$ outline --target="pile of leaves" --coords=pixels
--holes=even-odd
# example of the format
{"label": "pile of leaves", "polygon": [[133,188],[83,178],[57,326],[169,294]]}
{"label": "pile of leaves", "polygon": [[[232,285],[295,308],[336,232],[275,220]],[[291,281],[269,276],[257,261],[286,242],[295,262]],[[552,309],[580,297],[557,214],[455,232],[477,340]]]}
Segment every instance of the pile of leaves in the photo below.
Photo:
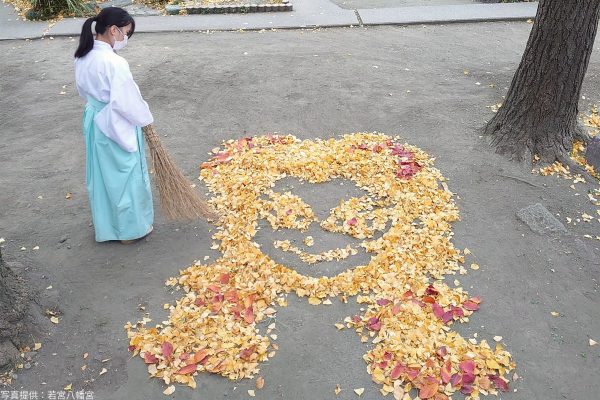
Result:
{"label": "pile of leaves", "polygon": [[[468,295],[456,279],[452,288],[443,279],[450,274],[465,274],[464,255],[453,246],[451,224],[459,218],[458,210],[440,172],[433,167],[433,160],[421,150],[380,133],[355,133],[338,139],[301,141],[294,137],[270,135],[227,141],[201,169],[201,177],[213,195],[211,202],[222,216],[213,239],[222,256],[209,266],[197,262],[166,282],[186,292],[174,305],[164,305],[170,312],[168,320],[151,327],[149,318],[126,325],[131,351],[146,361],[150,376],[162,379],[166,384],[179,383],[195,387],[197,374],[204,371],[235,379],[256,377],[261,363],[274,356],[278,348],[275,335],[277,306],[287,306],[286,296],[290,293],[307,298],[311,305],[330,304],[335,297],[344,302],[354,295],[365,311],[339,322],[337,329],[354,329],[361,341],[374,344],[364,357],[369,372],[383,394],[393,393],[396,399],[410,399],[410,391],[416,388],[420,399],[444,400],[458,391],[473,399],[508,390],[507,374],[515,367],[510,355],[498,342],[492,346],[484,340],[466,339],[452,329],[453,324],[468,321],[470,315],[480,307],[482,299]],[[323,183],[340,177],[351,180],[369,195],[339,203],[320,224],[325,230],[344,233],[363,240],[360,245],[371,254],[370,262],[330,277],[306,276],[269,258],[253,240],[261,218],[271,223],[272,227],[304,230],[318,220],[309,205],[300,198],[289,193],[279,194],[271,191],[277,180],[292,176],[311,183]],[[164,393],[171,393],[176,389],[172,384]],[[385,232],[377,239],[376,232]]]}

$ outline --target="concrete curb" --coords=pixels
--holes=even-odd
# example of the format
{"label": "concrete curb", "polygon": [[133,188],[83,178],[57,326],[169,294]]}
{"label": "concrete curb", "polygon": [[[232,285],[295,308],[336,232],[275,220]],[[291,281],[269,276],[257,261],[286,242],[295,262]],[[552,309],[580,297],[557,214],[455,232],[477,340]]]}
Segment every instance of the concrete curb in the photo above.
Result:
{"label": "concrete curb", "polygon": [[[341,8],[327,0],[304,0],[294,4],[295,11],[282,13],[225,14],[192,15],[142,16],[136,17],[136,33],[214,31],[258,30],[269,29],[299,29],[359,26],[429,24],[526,20],[535,17],[538,3],[515,3],[438,6],[425,6],[390,8],[349,10]],[[25,39],[33,39],[48,36],[78,36],[85,19],[79,18],[63,19],[52,26],[38,22],[16,21],[0,25],[0,40]],[[6,6],[0,9],[2,19],[12,16]]]}

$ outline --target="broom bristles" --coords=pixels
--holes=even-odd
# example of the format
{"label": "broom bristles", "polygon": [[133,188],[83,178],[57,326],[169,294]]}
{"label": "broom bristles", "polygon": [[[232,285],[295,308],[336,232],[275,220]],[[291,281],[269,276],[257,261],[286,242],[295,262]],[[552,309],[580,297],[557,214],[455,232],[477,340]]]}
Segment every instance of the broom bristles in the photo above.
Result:
{"label": "broom bristles", "polygon": [[193,188],[191,183],[183,174],[173,161],[161,142],[158,135],[155,130],[153,125],[147,125],[143,130],[150,151],[152,163],[154,169],[156,185],[159,192],[161,209],[167,218],[173,220],[195,220],[199,218],[205,218],[209,220],[216,220],[218,217],[212,208],[200,196]]}

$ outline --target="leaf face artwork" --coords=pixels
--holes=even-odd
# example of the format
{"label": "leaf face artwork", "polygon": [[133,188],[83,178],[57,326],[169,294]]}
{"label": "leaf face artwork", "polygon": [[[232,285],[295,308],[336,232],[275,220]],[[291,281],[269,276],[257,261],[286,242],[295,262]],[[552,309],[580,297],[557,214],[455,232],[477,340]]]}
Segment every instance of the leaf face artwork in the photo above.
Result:
{"label": "leaf face artwork", "polygon": [[[382,394],[418,391],[420,398],[445,399],[457,391],[471,398],[508,390],[507,374],[515,367],[510,355],[498,342],[493,348],[485,340],[465,339],[452,329],[452,323],[465,322],[483,303],[479,297],[470,297],[461,287],[450,287],[443,280],[446,275],[466,272],[463,255],[453,246],[451,224],[459,218],[458,210],[440,172],[433,167],[433,160],[419,148],[401,144],[395,139],[379,133],[355,133],[338,139],[301,141],[292,136],[264,136],[227,141],[214,158],[202,165],[201,175],[213,196],[211,201],[222,216],[213,239],[223,256],[210,265],[195,264],[182,271],[179,277],[169,279],[166,285],[183,287],[184,296],[169,308],[169,320],[152,327],[147,327],[148,319],[126,325],[131,351],[146,361],[150,375],[161,379],[168,385],[175,382],[195,387],[195,376],[204,371],[235,379],[257,377],[260,364],[276,354],[272,323],[265,333],[257,331],[257,324],[276,315],[275,307],[288,305],[285,297],[289,292],[307,298],[311,305],[331,304],[330,298],[355,296],[365,311],[360,315],[349,316],[336,328],[355,330],[362,342],[370,342],[373,346],[363,357],[374,382],[380,385]],[[290,193],[279,193],[271,189],[283,177],[293,177],[315,184],[341,178],[351,180],[368,194],[339,203],[320,224],[325,231],[343,233],[361,241],[359,246],[371,256],[370,261],[330,277],[310,277],[275,261],[262,251],[254,239],[261,220],[266,220],[275,229],[288,228],[306,230],[317,218],[303,199]],[[290,242],[281,241],[279,249],[295,252],[305,262],[319,262],[318,256],[334,259],[352,255],[352,249],[334,254],[311,254],[298,249]],[[377,231],[384,233],[375,239]]]}

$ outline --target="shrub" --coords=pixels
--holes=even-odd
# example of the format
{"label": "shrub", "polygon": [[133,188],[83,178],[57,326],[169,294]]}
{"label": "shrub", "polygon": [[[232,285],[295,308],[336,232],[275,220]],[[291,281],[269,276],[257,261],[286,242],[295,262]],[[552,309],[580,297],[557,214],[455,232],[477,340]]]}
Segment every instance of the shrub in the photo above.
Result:
{"label": "shrub", "polygon": [[32,7],[27,13],[27,19],[48,19],[62,15],[69,16],[84,16],[93,15],[94,11],[94,6],[84,0],[30,0]]}

